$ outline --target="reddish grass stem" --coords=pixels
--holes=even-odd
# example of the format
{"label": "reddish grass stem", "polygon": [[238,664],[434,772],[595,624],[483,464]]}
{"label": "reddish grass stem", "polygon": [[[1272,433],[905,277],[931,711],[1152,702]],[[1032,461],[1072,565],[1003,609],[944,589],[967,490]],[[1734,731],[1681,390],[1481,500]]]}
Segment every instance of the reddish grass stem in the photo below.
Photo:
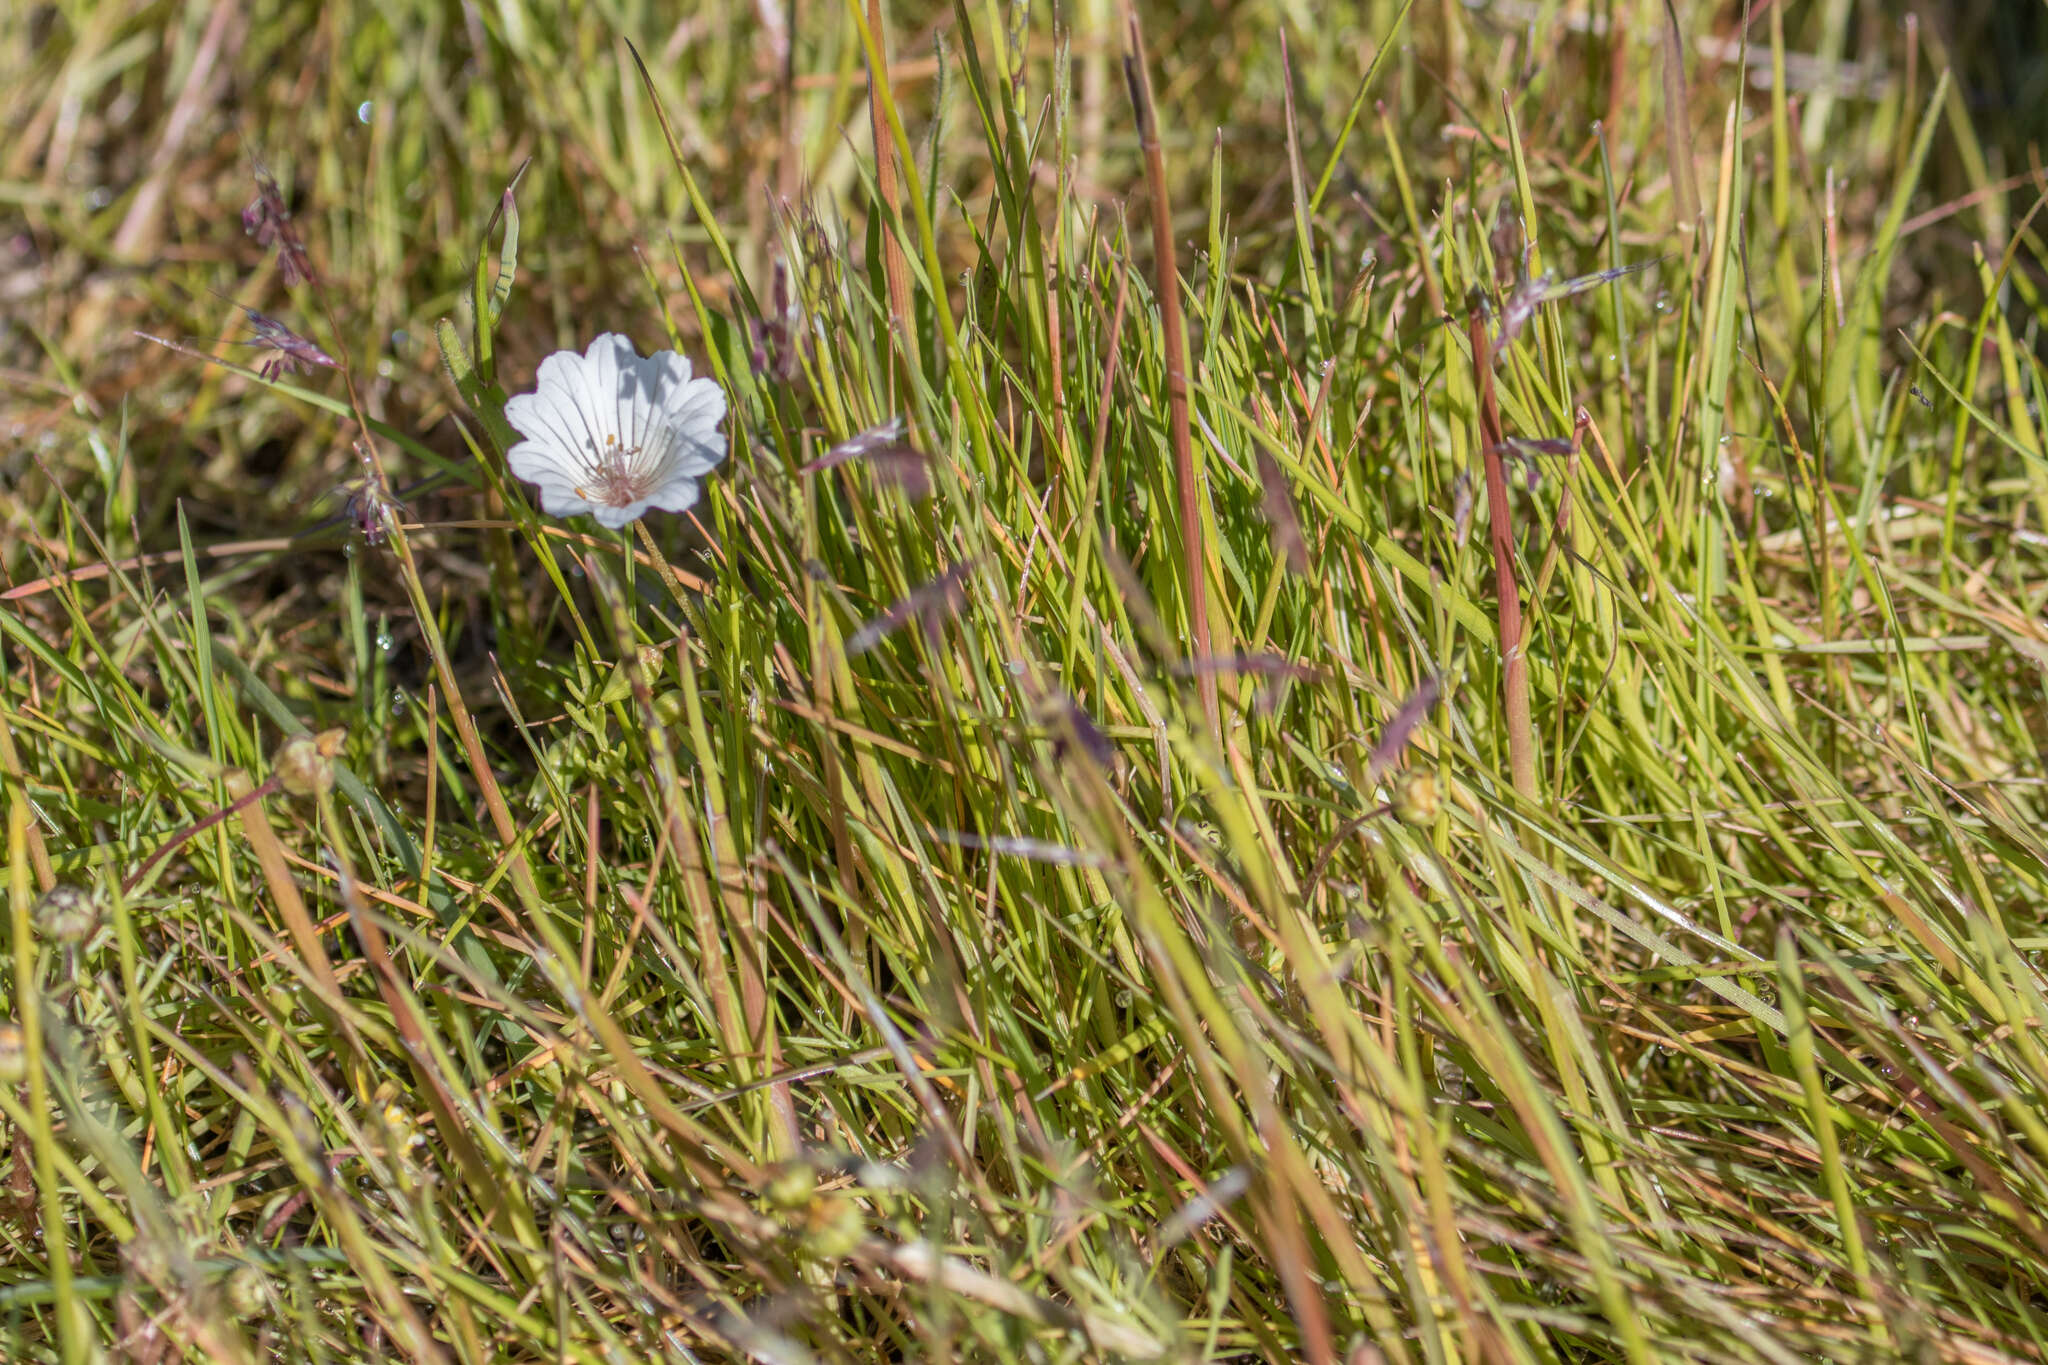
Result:
{"label": "reddish grass stem", "polygon": [[[1128,50],[1125,57],[1126,77],[1138,125],[1150,196],[1171,438],[1174,455],[1181,538],[1185,562],[1192,655],[1207,659],[1213,652],[1208,614],[1205,539],[1190,427],[1187,372],[1187,348],[1163,152],[1159,139],[1141,26],[1135,10],[1127,10]],[[1214,672],[1198,675],[1205,720],[1212,736],[1219,735],[1218,686]]]}
{"label": "reddish grass stem", "polygon": [[1533,799],[1537,790],[1537,767],[1525,648],[1526,642],[1519,587],[1515,574],[1511,501],[1504,465],[1505,441],[1493,378],[1492,349],[1479,299],[1474,299],[1467,318],[1479,411],[1479,434],[1484,467],[1491,545],[1497,578],[1497,620],[1504,668],[1503,687],[1513,784],[1520,795]]}
{"label": "reddish grass stem", "polygon": [[881,0],[867,0],[868,23],[882,70],[869,72],[869,109],[873,144],[877,193],[885,216],[882,234],[883,264],[892,322],[908,363],[914,355],[911,326],[913,316],[906,263],[892,220],[897,207],[898,187],[895,149],[883,103],[882,82],[887,79],[887,48]]}

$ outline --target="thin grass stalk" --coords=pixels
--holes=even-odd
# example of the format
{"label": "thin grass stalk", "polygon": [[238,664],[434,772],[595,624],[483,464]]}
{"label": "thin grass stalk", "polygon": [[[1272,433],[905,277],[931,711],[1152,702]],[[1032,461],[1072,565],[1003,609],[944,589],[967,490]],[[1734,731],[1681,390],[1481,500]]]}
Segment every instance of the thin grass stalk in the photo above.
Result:
{"label": "thin grass stalk", "polygon": [[[1207,659],[1213,654],[1207,600],[1206,545],[1189,418],[1186,339],[1163,151],[1158,136],[1157,119],[1141,25],[1135,10],[1127,8],[1126,78],[1137,119],[1150,196],[1171,442],[1173,451],[1193,657]],[[1212,736],[1220,735],[1217,679],[1213,670],[1197,675],[1206,725]]]}
{"label": "thin grass stalk", "polygon": [[30,1139],[43,1242],[56,1310],[60,1356],[63,1365],[81,1365],[90,1357],[89,1331],[80,1300],[71,1294],[73,1272],[64,1204],[56,1163],[57,1150],[47,1072],[35,936],[32,931],[27,834],[30,824],[25,789],[16,789],[9,802],[7,839],[11,933],[14,947],[15,1007],[20,1017],[20,1042],[27,1095],[26,1130]]}
{"label": "thin grass stalk", "polygon": [[[0,772],[9,780],[7,784],[25,795],[27,791],[25,771],[20,761],[5,710],[0,708]],[[26,851],[34,869],[38,891],[47,892],[56,884],[54,870],[40,832],[31,822],[25,828]]]}
{"label": "thin grass stalk", "polygon": [[1504,434],[1494,386],[1491,345],[1482,311],[1476,299],[1467,319],[1479,404],[1480,443],[1484,467],[1491,547],[1496,571],[1497,616],[1511,768],[1515,790],[1525,798],[1534,799],[1537,791],[1537,759],[1532,721],[1523,614],[1515,568],[1511,502],[1504,464]]}
{"label": "thin grass stalk", "polygon": [[[1806,1006],[1804,978],[1790,930],[1781,930],[1777,946],[1776,962],[1788,1032],[1789,1051],[1806,1109],[1828,1195],[1836,1216],[1840,1239],[1860,1294],[1875,1302],[1876,1291],[1853,1192],[1836,1131],[1836,1114],[1817,1060],[1816,1038]],[[1881,1315],[1873,1313],[1870,1324],[1871,1345],[1882,1351],[1889,1340]]]}

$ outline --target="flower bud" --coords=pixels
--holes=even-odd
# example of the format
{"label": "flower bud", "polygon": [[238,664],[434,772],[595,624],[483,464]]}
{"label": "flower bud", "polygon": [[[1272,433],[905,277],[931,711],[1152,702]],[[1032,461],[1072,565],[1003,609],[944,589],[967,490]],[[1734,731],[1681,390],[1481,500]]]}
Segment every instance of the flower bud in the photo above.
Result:
{"label": "flower bud", "polygon": [[803,1243],[806,1250],[819,1259],[833,1261],[843,1258],[859,1246],[866,1236],[866,1225],[860,1209],[850,1197],[825,1195],[815,1198],[808,1205],[803,1231]]}
{"label": "flower bud", "polygon": [[89,938],[99,926],[100,910],[92,894],[74,885],[59,884],[43,894],[36,904],[34,914],[36,926],[43,935],[60,943],[75,944]]}
{"label": "flower bud", "polygon": [[315,737],[293,737],[280,746],[273,759],[273,768],[282,789],[293,796],[316,797],[331,791],[335,782],[333,758],[340,750],[346,732],[342,728],[326,730]]}
{"label": "flower bud", "polygon": [[775,1170],[763,1192],[764,1201],[770,1208],[786,1210],[802,1207],[813,1196],[817,1184],[816,1171],[804,1162],[790,1162]]}
{"label": "flower bud", "polygon": [[229,1308],[237,1317],[245,1319],[254,1317],[263,1309],[265,1301],[265,1276],[255,1265],[243,1264],[230,1272],[223,1283],[224,1294]]}
{"label": "flower bud", "polygon": [[1393,812],[1400,821],[1412,825],[1424,825],[1434,822],[1440,807],[1440,798],[1434,773],[1430,769],[1416,768],[1405,773],[1398,782],[1392,804]]}
{"label": "flower bud", "polygon": [[27,1067],[27,1057],[24,1037],[20,1026],[11,1022],[0,1022],[0,1084],[14,1084],[25,1078]]}
{"label": "flower bud", "polygon": [[158,1241],[145,1235],[140,1235],[121,1246],[121,1256],[129,1273],[149,1284],[160,1287],[168,1280],[171,1268],[171,1259],[166,1249]]}

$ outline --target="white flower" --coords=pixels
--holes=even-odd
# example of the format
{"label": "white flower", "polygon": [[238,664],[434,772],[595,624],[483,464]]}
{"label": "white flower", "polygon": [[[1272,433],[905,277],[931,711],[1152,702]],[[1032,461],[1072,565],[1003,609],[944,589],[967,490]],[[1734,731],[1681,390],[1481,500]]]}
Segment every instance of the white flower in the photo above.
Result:
{"label": "white flower", "polygon": [[626,336],[608,332],[595,338],[583,354],[565,350],[550,355],[539,365],[536,391],[509,399],[505,418],[526,438],[507,452],[511,473],[538,488],[543,510],[559,518],[590,512],[606,528],[620,528],[652,508],[681,513],[696,502],[700,480],[724,459],[727,439],[716,429],[727,411],[724,391],[711,379],[692,379],[689,360],[667,349],[642,359]]}

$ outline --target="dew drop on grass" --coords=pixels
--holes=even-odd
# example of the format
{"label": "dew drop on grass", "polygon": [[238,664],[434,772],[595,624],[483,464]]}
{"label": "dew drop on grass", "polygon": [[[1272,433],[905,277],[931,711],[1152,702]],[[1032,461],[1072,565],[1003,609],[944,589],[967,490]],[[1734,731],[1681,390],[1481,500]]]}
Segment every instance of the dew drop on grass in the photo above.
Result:
{"label": "dew drop on grass", "polygon": [[387,654],[391,653],[395,646],[395,640],[387,622],[386,623],[381,625],[376,640],[377,647],[382,652]]}
{"label": "dew drop on grass", "polygon": [[359,122],[366,125],[370,123],[374,112],[374,105],[372,101],[365,100],[357,107],[356,114]]}

